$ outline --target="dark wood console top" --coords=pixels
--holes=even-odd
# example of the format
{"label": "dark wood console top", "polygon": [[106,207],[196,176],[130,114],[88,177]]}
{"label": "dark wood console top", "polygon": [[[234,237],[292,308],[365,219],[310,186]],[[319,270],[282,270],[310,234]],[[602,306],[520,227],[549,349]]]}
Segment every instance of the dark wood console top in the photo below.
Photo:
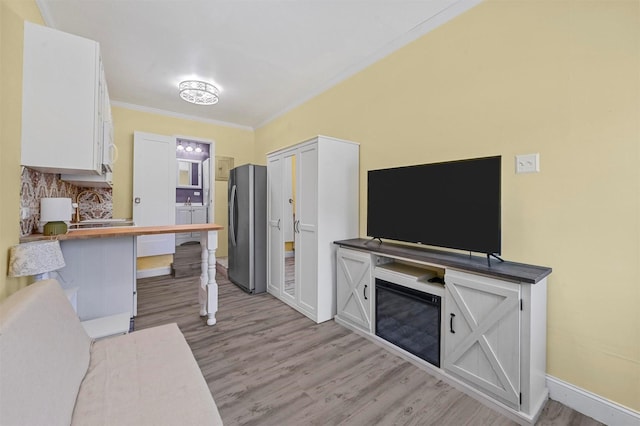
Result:
{"label": "dark wood console top", "polygon": [[490,266],[488,266],[486,257],[475,256],[406,245],[385,241],[381,243],[376,240],[357,238],[347,240],[335,241],[334,243],[341,246],[404,259],[417,261],[439,266],[448,267],[464,271],[479,273],[489,276],[524,283],[535,284],[550,274],[553,270],[548,267],[539,266],[506,261],[502,262],[492,257]]}

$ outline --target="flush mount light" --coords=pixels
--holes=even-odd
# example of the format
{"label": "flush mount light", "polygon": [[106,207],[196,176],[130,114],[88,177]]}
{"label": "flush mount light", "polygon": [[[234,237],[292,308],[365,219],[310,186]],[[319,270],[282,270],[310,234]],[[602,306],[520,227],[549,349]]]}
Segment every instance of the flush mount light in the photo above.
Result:
{"label": "flush mount light", "polygon": [[217,103],[219,99],[219,89],[210,83],[194,80],[187,80],[179,83],[179,93],[181,98],[185,101],[199,105],[213,105]]}

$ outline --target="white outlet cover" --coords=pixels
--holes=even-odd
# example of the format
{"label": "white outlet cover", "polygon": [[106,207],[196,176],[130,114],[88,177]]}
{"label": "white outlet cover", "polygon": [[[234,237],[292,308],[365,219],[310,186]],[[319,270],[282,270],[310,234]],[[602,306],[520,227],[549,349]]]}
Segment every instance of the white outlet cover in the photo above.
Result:
{"label": "white outlet cover", "polygon": [[540,171],[539,153],[531,154],[516,155],[516,173],[535,173]]}

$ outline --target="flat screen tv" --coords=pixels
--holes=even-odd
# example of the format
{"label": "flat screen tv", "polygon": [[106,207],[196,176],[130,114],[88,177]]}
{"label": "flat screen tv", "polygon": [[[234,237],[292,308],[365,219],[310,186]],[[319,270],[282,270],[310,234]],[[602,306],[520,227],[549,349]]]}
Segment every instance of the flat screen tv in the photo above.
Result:
{"label": "flat screen tv", "polygon": [[456,249],[493,255],[499,255],[501,251],[501,156],[488,157],[375,170],[368,170],[367,235],[373,238],[388,239]]}

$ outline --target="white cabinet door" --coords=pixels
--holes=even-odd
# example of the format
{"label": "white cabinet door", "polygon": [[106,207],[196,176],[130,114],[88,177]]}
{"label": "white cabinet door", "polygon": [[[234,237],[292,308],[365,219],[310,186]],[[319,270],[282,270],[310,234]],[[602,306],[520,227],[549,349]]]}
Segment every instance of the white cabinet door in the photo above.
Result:
{"label": "white cabinet door", "polygon": [[176,224],[180,225],[187,224],[191,224],[191,211],[189,207],[177,207],[176,210]]}
{"label": "white cabinet door", "polygon": [[[191,219],[192,215],[190,207],[183,207],[181,206],[176,208],[176,214],[175,218],[176,220],[176,224],[180,225],[187,224],[192,224]],[[176,246],[178,246],[185,242],[189,241],[191,237],[191,233],[175,233],[175,242]]]}
{"label": "white cabinet door", "polygon": [[302,146],[297,150],[296,161],[296,206],[295,245],[296,249],[295,253],[296,285],[299,290],[297,297],[299,307],[311,315],[315,320],[318,308],[318,249],[317,231],[318,217],[318,149],[317,144]]}
{"label": "white cabinet door", "polygon": [[[207,207],[202,206],[196,206],[191,208],[191,224],[202,224],[207,223]],[[195,241],[200,241],[200,232],[191,232],[191,238]]]}
{"label": "white cabinet door", "polygon": [[[174,137],[135,132],[134,137],[133,198],[133,219],[137,226],[175,225],[175,149],[176,143]],[[137,237],[137,256],[141,257],[175,253],[175,234],[159,234],[157,235],[146,235]]]}
{"label": "white cabinet door", "polygon": [[268,157],[267,166],[267,220],[268,224],[267,239],[267,291],[276,297],[280,297],[284,279],[283,275],[284,261],[284,245],[282,227],[282,211],[283,195],[282,188],[283,160],[281,155],[277,155]]}
{"label": "white cabinet door", "polygon": [[337,305],[337,316],[369,333],[373,332],[372,322],[373,300],[372,267],[371,254],[348,249],[340,248],[337,253],[336,289]]}
{"label": "white cabinet door", "polygon": [[207,223],[207,208],[205,207],[196,206],[191,208],[191,212],[192,214],[191,219],[191,223],[196,224],[202,224]]}
{"label": "white cabinet door", "polygon": [[98,175],[102,173],[101,163],[102,155],[102,106],[100,102],[100,67],[99,46],[97,42],[25,21],[24,36],[22,99],[22,131],[21,164],[47,173],[74,173]]}
{"label": "white cabinet door", "polygon": [[460,272],[447,270],[445,278],[446,286],[445,326],[444,330],[445,353],[443,366],[445,370],[484,392],[488,392],[512,408],[519,409],[520,384],[520,286],[498,280]]}
{"label": "white cabinet door", "polygon": [[124,237],[85,239],[77,239],[61,241],[61,247],[65,260],[66,266],[57,272],[61,275],[60,283],[65,289],[77,287],[77,312],[82,321],[128,312],[133,317],[136,313],[136,271],[135,236]]}

